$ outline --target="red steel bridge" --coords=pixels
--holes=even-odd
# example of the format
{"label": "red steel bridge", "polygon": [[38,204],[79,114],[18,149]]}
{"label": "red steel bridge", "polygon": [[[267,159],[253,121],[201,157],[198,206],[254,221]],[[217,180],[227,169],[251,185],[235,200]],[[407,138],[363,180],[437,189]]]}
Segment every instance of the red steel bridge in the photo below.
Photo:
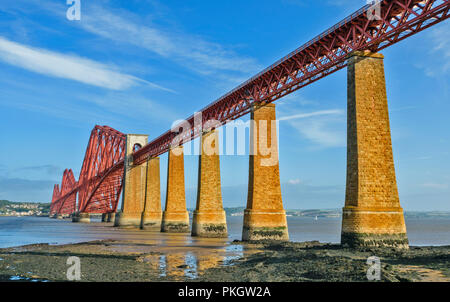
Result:
{"label": "red steel bridge", "polygon": [[[194,115],[187,119],[191,126],[191,130],[180,133],[169,130],[132,154],[134,164],[144,163],[147,159],[158,156],[168,151],[172,144],[184,143],[200,136],[203,125],[207,120],[217,120],[222,125],[249,113],[253,103],[270,103],[341,69],[347,66],[347,56],[353,52],[367,50],[377,52],[449,18],[450,0],[379,0],[368,4],[237,87],[201,110],[203,122],[194,124]],[[65,170],[61,186],[55,184],[51,207],[51,214],[70,214],[74,212],[99,213],[107,213],[116,211],[123,184],[125,145],[125,135],[107,126],[97,126],[92,130],[78,182],[76,181],[72,170]]]}

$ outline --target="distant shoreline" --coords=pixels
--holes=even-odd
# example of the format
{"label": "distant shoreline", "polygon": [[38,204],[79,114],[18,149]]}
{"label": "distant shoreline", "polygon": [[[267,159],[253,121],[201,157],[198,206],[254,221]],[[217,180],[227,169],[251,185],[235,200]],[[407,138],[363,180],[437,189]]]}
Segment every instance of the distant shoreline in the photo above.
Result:
{"label": "distant shoreline", "polygon": [[[295,217],[328,218],[341,218],[342,214],[342,209],[315,209],[299,210],[285,209],[287,217]],[[450,211],[404,211],[405,218],[450,218]],[[241,207],[235,207],[231,208],[223,208],[228,216],[243,216],[245,208]],[[21,214],[7,215],[0,213],[0,217],[48,217],[48,213],[44,213],[39,215],[34,214],[32,215],[19,215]],[[101,217],[101,214],[91,214],[96,217]],[[191,214],[195,209],[188,209]]]}

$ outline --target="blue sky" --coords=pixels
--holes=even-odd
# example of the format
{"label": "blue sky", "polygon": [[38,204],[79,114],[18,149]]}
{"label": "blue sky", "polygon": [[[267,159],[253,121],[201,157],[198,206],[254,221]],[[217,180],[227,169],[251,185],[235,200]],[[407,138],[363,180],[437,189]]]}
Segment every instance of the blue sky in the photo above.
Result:
{"label": "blue sky", "polygon": [[[46,202],[50,200],[54,183],[60,183],[64,168],[72,168],[78,177],[91,129],[97,124],[110,126],[124,133],[142,133],[154,138],[170,128],[173,121],[187,117],[364,5],[364,0],[317,1],[309,0],[188,1],[82,0],[81,21],[66,20],[66,0],[17,0],[0,2],[0,199]],[[384,51],[394,157],[401,203],[406,210],[450,210],[450,121],[449,117],[450,25],[448,20]],[[346,71],[342,70],[276,102],[278,117],[304,116],[280,121],[280,169],[284,204],[286,208],[338,208],[344,205],[346,165]],[[221,156],[223,194],[225,206],[245,206],[248,171],[248,156]],[[185,166],[188,206],[194,207],[198,157],[186,155]],[[161,159],[162,192],[164,198],[167,155]]]}

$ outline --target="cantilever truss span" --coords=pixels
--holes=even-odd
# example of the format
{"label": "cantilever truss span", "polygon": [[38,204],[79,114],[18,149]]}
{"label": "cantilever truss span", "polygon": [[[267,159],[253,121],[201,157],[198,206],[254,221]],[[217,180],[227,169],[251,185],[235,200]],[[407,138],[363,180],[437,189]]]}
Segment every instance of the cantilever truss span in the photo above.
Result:
{"label": "cantilever truss span", "polygon": [[[184,129],[182,133],[169,130],[133,154],[134,164],[142,164],[149,158],[160,155],[168,151],[171,146],[187,142],[200,136],[204,123],[210,120],[214,120],[223,125],[248,113],[254,103],[270,103],[341,69],[347,66],[347,58],[352,52],[368,50],[377,52],[438,23],[446,20],[449,16],[450,0],[379,0],[365,6],[237,87],[200,111],[202,119],[199,123],[194,115],[187,119],[191,129],[186,130],[181,124],[176,129]],[[74,189],[67,193],[59,190],[59,186],[55,185],[52,203],[52,213],[58,213],[62,210],[72,208],[64,206],[65,202],[74,203],[71,194],[79,193],[77,211],[96,213],[115,211],[122,186],[125,135],[110,128],[97,126],[91,135],[79,180]],[[109,144],[105,145],[103,134],[107,136]],[[112,137],[114,142],[109,142]]]}
{"label": "cantilever truss span", "polygon": [[78,182],[76,182],[71,170],[65,170],[60,192],[59,185],[55,185],[53,195],[50,214],[70,214],[76,211],[94,213],[104,213],[116,211],[123,183],[123,165],[125,153],[125,147],[126,135],[106,126],[96,126],[92,131],[86,151]]}

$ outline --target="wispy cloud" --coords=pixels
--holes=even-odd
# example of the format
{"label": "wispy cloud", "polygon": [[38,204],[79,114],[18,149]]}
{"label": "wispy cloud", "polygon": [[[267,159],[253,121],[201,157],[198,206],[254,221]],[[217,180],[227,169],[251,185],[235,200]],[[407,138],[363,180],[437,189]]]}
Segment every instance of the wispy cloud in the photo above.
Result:
{"label": "wispy cloud", "polygon": [[14,201],[44,202],[50,202],[54,183],[53,181],[45,180],[31,180],[19,178],[4,178],[0,177],[0,199],[4,199]]}
{"label": "wispy cloud", "polygon": [[52,176],[62,176],[62,168],[58,166],[49,164],[48,165],[30,166],[20,167],[15,170],[15,172],[38,172],[42,174],[43,173]]}
{"label": "wispy cloud", "polygon": [[283,121],[297,119],[302,119],[316,116],[329,115],[339,115],[343,113],[343,111],[341,110],[335,109],[333,110],[325,110],[308,113],[303,113],[289,116],[283,117],[282,117],[278,120]]}
{"label": "wispy cloud", "polygon": [[[135,120],[139,120],[148,121],[150,119],[160,121],[174,120],[181,117],[177,112],[177,108],[173,108],[169,105],[162,104],[148,98],[134,94],[119,92],[113,92],[100,96],[84,96],[84,101],[93,103],[113,113],[118,114],[121,116],[132,118]],[[127,104],[127,110],[124,110],[124,104]]]}
{"label": "wispy cloud", "polygon": [[426,183],[422,184],[423,187],[435,189],[446,189],[450,186],[447,184],[433,183],[429,182],[431,183]]}
{"label": "wispy cloud", "polygon": [[433,60],[426,60],[425,63],[421,63],[417,64],[417,66],[424,69],[426,75],[430,77],[442,79],[442,75],[447,74],[450,70],[450,38],[448,34],[450,30],[450,25],[447,21],[436,26],[431,29],[428,35],[431,45],[430,44],[429,49],[430,58],[433,58]]}
{"label": "wispy cloud", "polygon": [[88,13],[83,15],[83,21],[78,25],[83,29],[98,36],[117,42],[139,47],[143,49],[148,50],[161,57],[172,60],[197,72],[204,74],[210,74],[214,72],[221,71],[241,72],[246,74],[255,72],[262,67],[252,58],[239,55],[232,50],[214,42],[210,42],[203,38],[198,36],[185,33],[183,31],[166,27],[157,26],[146,20],[140,20],[140,17],[125,11],[113,11],[107,10],[99,6],[92,6]]}
{"label": "wispy cloud", "polygon": [[281,117],[279,121],[287,121],[290,126],[294,128],[305,138],[322,147],[340,147],[345,146],[345,125],[346,127],[344,111],[339,109],[333,109],[331,110],[324,110],[306,113],[302,113]]}
{"label": "wispy cloud", "polygon": [[297,178],[298,179],[291,179],[287,182],[292,185],[296,185],[302,183],[302,182],[301,180]]}
{"label": "wispy cloud", "polygon": [[21,166],[12,168],[7,166],[0,166],[0,178],[9,179],[15,179],[22,178],[30,180],[39,180],[43,178],[59,180],[62,178],[63,172],[64,169],[56,165],[50,164],[43,164],[45,165],[25,166]]}
{"label": "wispy cloud", "polygon": [[17,43],[6,39],[0,36],[0,58],[3,62],[29,70],[38,73],[50,76],[72,80],[86,84],[114,90],[124,90],[139,84],[145,84],[160,89],[167,90],[167,89],[139,78],[113,70],[111,66],[91,60],[73,55],[67,55],[43,49],[35,48]]}

